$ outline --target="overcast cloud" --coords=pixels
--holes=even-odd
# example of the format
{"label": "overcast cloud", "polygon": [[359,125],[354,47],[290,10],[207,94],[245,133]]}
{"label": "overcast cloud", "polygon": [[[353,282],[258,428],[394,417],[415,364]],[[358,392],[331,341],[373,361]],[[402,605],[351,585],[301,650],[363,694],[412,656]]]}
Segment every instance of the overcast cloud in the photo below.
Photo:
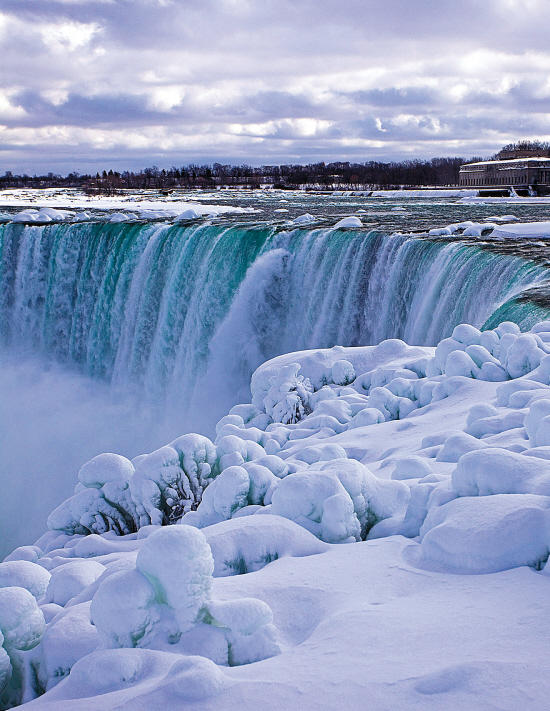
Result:
{"label": "overcast cloud", "polygon": [[138,168],[154,164],[165,167],[193,162],[269,163],[418,158],[489,155],[506,143],[523,138],[550,140],[550,1],[539,0],[307,0],[2,0],[0,15],[0,171],[27,172]]}

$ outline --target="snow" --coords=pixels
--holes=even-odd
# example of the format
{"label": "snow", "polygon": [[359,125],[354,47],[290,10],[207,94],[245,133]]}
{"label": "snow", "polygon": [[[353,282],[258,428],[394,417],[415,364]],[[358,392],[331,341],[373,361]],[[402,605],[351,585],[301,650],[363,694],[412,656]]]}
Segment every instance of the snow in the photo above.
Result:
{"label": "snow", "polygon": [[299,216],[295,218],[292,222],[297,225],[306,225],[316,221],[316,218],[312,215],[308,213]]}
{"label": "snow", "polygon": [[124,194],[112,196],[88,195],[79,189],[53,188],[55,189],[15,189],[3,190],[0,197],[0,202],[3,206],[24,208],[19,214],[7,218],[17,222],[85,221],[91,218],[89,210],[112,211],[123,216],[122,221],[132,214],[132,219],[173,219],[186,210],[196,212],[198,216],[215,216],[227,213],[243,214],[257,212],[257,208],[230,206],[217,203],[205,204],[179,197],[165,197]]}
{"label": "snow", "polygon": [[342,219],[333,226],[337,229],[339,228],[350,227],[362,227],[362,223],[360,219],[354,216],[350,216]]}
{"label": "snow", "polygon": [[[2,704],[25,702],[36,709],[129,709],[142,707],[176,708],[197,702],[201,709],[294,708],[364,708],[366,698],[372,709],[515,709],[528,689],[528,708],[545,709],[550,688],[545,627],[549,604],[550,498],[550,322],[542,322],[523,335],[512,322],[484,332],[463,323],[434,348],[413,347],[395,338],[374,346],[303,351],[274,358],[258,368],[251,381],[251,401],[236,406],[217,423],[215,440],[191,433],[132,461],[111,453],[96,457],[81,468],[75,493],[50,516],[51,531],[31,546],[20,547],[0,567],[1,678],[10,679],[3,693]],[[529,653],[518,663],[517,648]]]}
{"label": "snow", "polygon": [[214,578],[257,571],[273,561],[286,556],[300,557],[321,553],[327,550],[328,546],[319,540],[305,529],[288,519],[275,515],[239,517],[210,526],[203,531],[212,552],[214,563]]}
{"label": "snow", "polygon": [[454,572],[475,574],[492,573],[521,566],[541,567],[548,557],[548,534],[550,519],[550,500],[549,496],[511,495],[499,494],[482,499],[469,497],[460,498],[430,510],[420,531],[422,539],[420,561],[437,564],[442,568]]}
{"label": "snow", "polygon": [[400,199],[421,198],[441,198],[474,197],[478,195],[478,189],[463,189],[440,189],[396,190],[381,190],[373,191],[371,196],[381,198],[396,198]]}
{"label": "snow", "polygon": [[0,564],[0,588],[8,588],[12,586],[16,586],[26,589],[37,599],[42,597],[45,593],[49,584],[50,578],[50,573],[39,565],[33,562],[22,560],[15,561],[5,561]]}
{"label": "snow", "polygon": [[492,237],[506,239],[522,239],[527,238],[531,239],[538,238],[546,238],[550,237],[550,222],[546,221],[537,222],[517,223],[511,225],[502,224],[496,227],[492,234]]}

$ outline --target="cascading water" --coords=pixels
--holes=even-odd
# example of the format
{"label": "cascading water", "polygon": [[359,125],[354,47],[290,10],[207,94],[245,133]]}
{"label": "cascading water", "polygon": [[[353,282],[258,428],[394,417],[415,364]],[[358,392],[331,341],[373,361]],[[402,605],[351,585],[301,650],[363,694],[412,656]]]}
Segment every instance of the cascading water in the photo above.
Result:
{"label": "cascading water", "polygon": [[[6,350],[38,353],[41,358],[63,363],[91,377],[105,379],[120,388],[133,390],[153,402],[184,403],[194,429],[211,427],[217,416],[246,394],[251,373],[262,361],[284,352],[310,348],[376,343],[387,338],[402,338],[410,343],[429,345],[450,334],[456,324],[465,321],[481,327],[493,312],[526,288],[549,279],[547,270],[519,257],[497,255],[460,242],[448,243],[361,230],[307,229],[282,230],[272,225],[226,225],[110,224],[93,223],[35,226],[12,224],[1,226],[0,317],[2,347]],[[206,417],[201,406],[204,388],[215,382],[218,402]],[[514,306],[514,320],[530,325],[533,308]]]}

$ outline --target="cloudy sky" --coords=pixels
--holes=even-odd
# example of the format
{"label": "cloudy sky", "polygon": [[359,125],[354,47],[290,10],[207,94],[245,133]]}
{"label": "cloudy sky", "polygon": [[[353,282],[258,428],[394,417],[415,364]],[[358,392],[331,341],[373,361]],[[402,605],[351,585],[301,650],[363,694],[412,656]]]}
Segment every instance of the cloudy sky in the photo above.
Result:
{"label": "cloudy sky", "polygon": [[0,7],[0,172],[88,171],[217,162],[253,164],[339,160],[426,158],[437,156],[486,156],[510,141],[526,138],[550,139],[550,0],[181,0],[2,0]]}

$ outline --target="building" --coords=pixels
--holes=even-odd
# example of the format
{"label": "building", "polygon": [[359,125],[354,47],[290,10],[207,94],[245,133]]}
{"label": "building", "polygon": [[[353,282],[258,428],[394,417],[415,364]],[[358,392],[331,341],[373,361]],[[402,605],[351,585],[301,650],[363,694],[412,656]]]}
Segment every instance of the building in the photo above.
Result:
{"label": "building", "polygon": [[482,190],[486,195],[495,194],[495,190],[506,191],[506,195],[514,191],[520,195],[550,195],[550,150],[536,144],[517,144],[513,146],[507,146],[491,160],[465,164],[460,167],[459,178],[459,187],[476,187]]}

